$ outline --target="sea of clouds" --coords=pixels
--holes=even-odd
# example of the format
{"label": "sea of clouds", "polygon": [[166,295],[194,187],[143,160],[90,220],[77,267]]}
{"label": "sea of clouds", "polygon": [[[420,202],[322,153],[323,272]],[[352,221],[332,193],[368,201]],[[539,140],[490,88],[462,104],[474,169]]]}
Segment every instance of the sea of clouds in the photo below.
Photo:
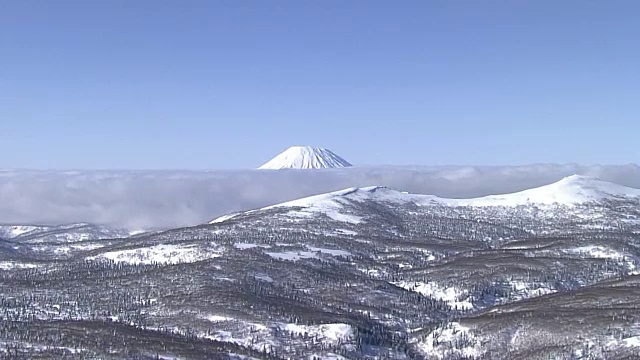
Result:
{"label": "sea of clouds", "polygon": [[636,165],[618,165],[594,166],[538,164],[526,166],[492,167],[359,167],[325,170],[284,170],[280,171],[258,170],[216,171],[58,171],[0,170],[0,224],[59,224],[87,222],[136,230],[177,227],[202,223],[224,214],[266,206],[307,196],[352,187],[380,185],[398,190],[456,198],[464,198],[513,192],[551,183],[573,174],[586,175],[640,189],[640,167]]}

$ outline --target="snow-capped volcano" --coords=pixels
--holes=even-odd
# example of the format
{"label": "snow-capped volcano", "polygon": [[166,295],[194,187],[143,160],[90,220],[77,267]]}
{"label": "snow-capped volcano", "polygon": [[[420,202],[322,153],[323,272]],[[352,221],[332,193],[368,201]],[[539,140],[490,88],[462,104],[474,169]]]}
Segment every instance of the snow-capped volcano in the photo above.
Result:
{"label": "snow-capped volcano", "polygon": [[284,151],[266,163],[259,167],[259,169],[268,169],[272,170],[283,169],[314,169],[341,168],[353,166],[349,162],[327,149],[317,147],[303,146],[293,146]]}

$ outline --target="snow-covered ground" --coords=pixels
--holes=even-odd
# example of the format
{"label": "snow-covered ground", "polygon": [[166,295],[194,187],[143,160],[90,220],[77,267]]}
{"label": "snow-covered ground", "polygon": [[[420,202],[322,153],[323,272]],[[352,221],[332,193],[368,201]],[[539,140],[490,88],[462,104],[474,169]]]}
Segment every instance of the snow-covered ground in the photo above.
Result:
{"label": "snow-covered ground", "polygon": [[13,261],[0,261],[0,270],[4,270],[21,269],[35,268],[39,266],[35,264],[17,262]]}
{"label": "snow-covered ground", "polygon": [[343,256],[347,257],[353,255],[346,251],[335,249],[322,248],[306,245],[307,251],[293,251],[271,252],[266,252],[264,253],[270,256],[282,260],[287,260],[296,261],[301,259],[316,258],[321,254],[325,254],[333,256]]}
{"label": "snow-covered ground", "polygon": [[211,315],[207,317],[207,321],[208,320],[212,322],[218,322],[231,321],[235,319],[230,317],[218,315]]}
{"label": "snow-covered ground", "polygon": [[621,253],[610,248],[607,248],[603,246],[597,246],[585,246],[569,249],[565,252],[576,254],[582,257],[598,258],[605,259],[612,259],[619,260],[623,258],[624,254]]}
{"label": "snow-covered ground", "polygon": [[347,257],[353,255],[349,252],[337,249],[332,249],[317,247],[312,246],[308,245],[305,245],[307,249],[308,249],[313,252],[327,254],[334,256],[343,256]]}
{"label": "snow-covered ground", "polygon": [[55,254],[65,254],[69,253],[73,251],[85,251],[98,249],[103,247],[108,244],[92,243],[86,243],[80,242],[78,243],[72,243],[68,245],[39,245],[31,246],[31,250],[38,252],[47,252],[51,251]]}
{"label": "snow-covered ground", "polygon": [[480,342],[474,335],[469,328],[464,326],[457,322],[452,322],[441,328],[437,328],[428,335],[425,340],[417,344],[417,348],[430,359],[470,358],[479,358],[484,352]]}
{"label": "snow-covered ground", "polygon": [[74,223],[54,226],[46,225],[0,225],[0,238],[10,239],[17,242],[30,243],[50,243],[54,242],[65,243],[70,243],[111,238],[125,238],[129,236],[129,232],[122,229],[111,228],[106,226],[101,226],[84,223]]}
{"label": "snow-covered ground", "polygon": [[236,213],[231,213],[233,214],[229,214],[221,216],[209,222],[211,224],[221,223],[234,217],[240,214]]}
{"label": "snow-covered ground", "polygon": [[392,284],[410,291],[417,292],[425,296],[431,297],[435,299],[443,301],[448,304],[451,308],[464,309],[472,309],[474,306],[466,292],[460,289],[453,287],[444,287],[434,282],[404,281],[397,282],[393,282]]}
{"label": "snow-covered ground", "polygon": [[522,300],[544,295],[553,293],[557,291],[546,286],[541,284],[536,284],[528,282],[520,281],[511,282],[512,291],[510,300],[515,301]]}
{"label": "snow-covered ground", "polygon": [[235,248],[243,250],[248,249],[260,247],[263,248],[269,248],[272,246],[264,244],[259,244],[249,243],[237,242],[239,243],[234,243],[233,245]]}
{"label": "snow-covered ground", "polygon": [[[59,346],[54,346],[44,345],[22,341],[18,343],[19,342],[8,342],[2,341],[0,344],[0,355],[4,354],[8,354],[8,349],[11,349],[12,346],[19,345],[24,348],[28,348],[36,351],[37,352],[41,352],[53,350],[64,351],[66,355],[73,354],[80,354],[86,351],[85,349],[81,348],[75,348]],[[12,356],[7,357],[12,359]]]}
{"label": "snow-covered ground", "polygon": [[277,326],[280,330],[284,330],[294,334],[302,336],[306,334],[308,336],[314,337],[318,336],[321,341],[332,344],[342,340],[348,339],[353,335],[353,330],[350,325],[340,323],[316,325],[301,325],[289,323],[287,324],[278,324]]}
{"label": "snow-covered ground", "polygon": [[350,341],[353,337],[354,331],[350,325],[341,323],[335,323],[315,325],[302,325],[290,323],[274,323],[266,325],[228,318],[222,319],[215,317],[216,321],[225,321],[225,330],[219,330],[209,335],[203,335],[206,338],[234,343],[252,348],[256,350],[270,349],[270,346],[278,347],[287,346],[304,346],[306,339],[311,339],[327,347],[334,346]]}
{"label": "snow-covered ground", "polygon": [[48,229],[49,227],[38,226],[24,225],[0,225],[0,237],[10,238],[9,239],[34,231],[39,230]]}
{"label": "snow-covered ground", "polygon": [[109,252],[87,258],[87,260],[97,260],[104,259],[111,260],[118,263],[122,262],[132,264],[173,264],[194,262],[221,256],[221,250],[215,249],[204,249],[195,245],[180,245],[162,244],[149,247],[114,251]]}
{"label": "snow-covered ground", "polygon": [[288,216],[311,216],[316,213],[321,213],[334,220],[348,223],[357,224],[361,223],[362,219],[357,216],[344,213],[344,205],[345,197],[360,190],[356,188],[351,188],[340,191],[313,196],[262,208],[261,210],[267,210],[277,208],[299,208],[299,210],[292,210],[287,213]]}

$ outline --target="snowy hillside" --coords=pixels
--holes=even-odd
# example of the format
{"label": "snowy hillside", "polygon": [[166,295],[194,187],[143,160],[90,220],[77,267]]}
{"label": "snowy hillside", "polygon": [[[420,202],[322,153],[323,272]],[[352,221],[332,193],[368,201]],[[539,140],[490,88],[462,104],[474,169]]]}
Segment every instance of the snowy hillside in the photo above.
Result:
{"label": "snowy hillside", "polygon": [[71,224],[53,226],[51,225],[0,225],[0,238],[10,239],[14,242],[25,244],[26,243],[66,243],[113,238],[121,238],[128,237],[130,233],[125,230],[90,224],[81,223]]}
{"label": "snowy hillside", "polygon": [[623,186],[591,177],[576,175],[572,175],[552,184],[511,194],[489,196],[480,198],[464,200],[455,200],[450,203],[458,205],[483,206],[515,206],[529,204],[538,204],[547,205],[556,204],[568,206],[593,202],[601,202],[607,200],[614,200],[634,198],[640,198],[640,190]]}
{"label": "snowy hillside", "polygon": [[353,166],[348,162],[328,149],[306,146],[293,146],[278,155],[271,160],[259,167],[259,169],[267,169],[271,170],[286,169],[316,169],[341,168]]}
{"label": "snowy hillside", "polygon": [[0,238],[10,239],[18,236],[32,232],[39,231],[45,231],[51,227],[47,226],[23,225],[0,225]]}

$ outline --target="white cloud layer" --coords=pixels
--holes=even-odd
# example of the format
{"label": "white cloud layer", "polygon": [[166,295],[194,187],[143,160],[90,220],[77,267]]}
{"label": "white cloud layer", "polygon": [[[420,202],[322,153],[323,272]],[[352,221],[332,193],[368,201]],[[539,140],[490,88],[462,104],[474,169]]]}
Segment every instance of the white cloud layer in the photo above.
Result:
{"label": "white cloud layer", "polygon": [[165,228],[197,224],[227,213],[261,207],[315,194],[356,186],[382,185],[398,190],[456,198],[473,197],[512,192],[551,183],[571,174],[589,175],[631,187],[640,188],[640,167],[635,165],[590,166],[541,164],[528,166],[498,167],[360,167],[342,169],[310,171],[262,171],[258,170],[197,172],[189,171],[54,171],[0,170],[0,224],[25,224],[40,223],[53,224],[87,222],[135,229]]}

